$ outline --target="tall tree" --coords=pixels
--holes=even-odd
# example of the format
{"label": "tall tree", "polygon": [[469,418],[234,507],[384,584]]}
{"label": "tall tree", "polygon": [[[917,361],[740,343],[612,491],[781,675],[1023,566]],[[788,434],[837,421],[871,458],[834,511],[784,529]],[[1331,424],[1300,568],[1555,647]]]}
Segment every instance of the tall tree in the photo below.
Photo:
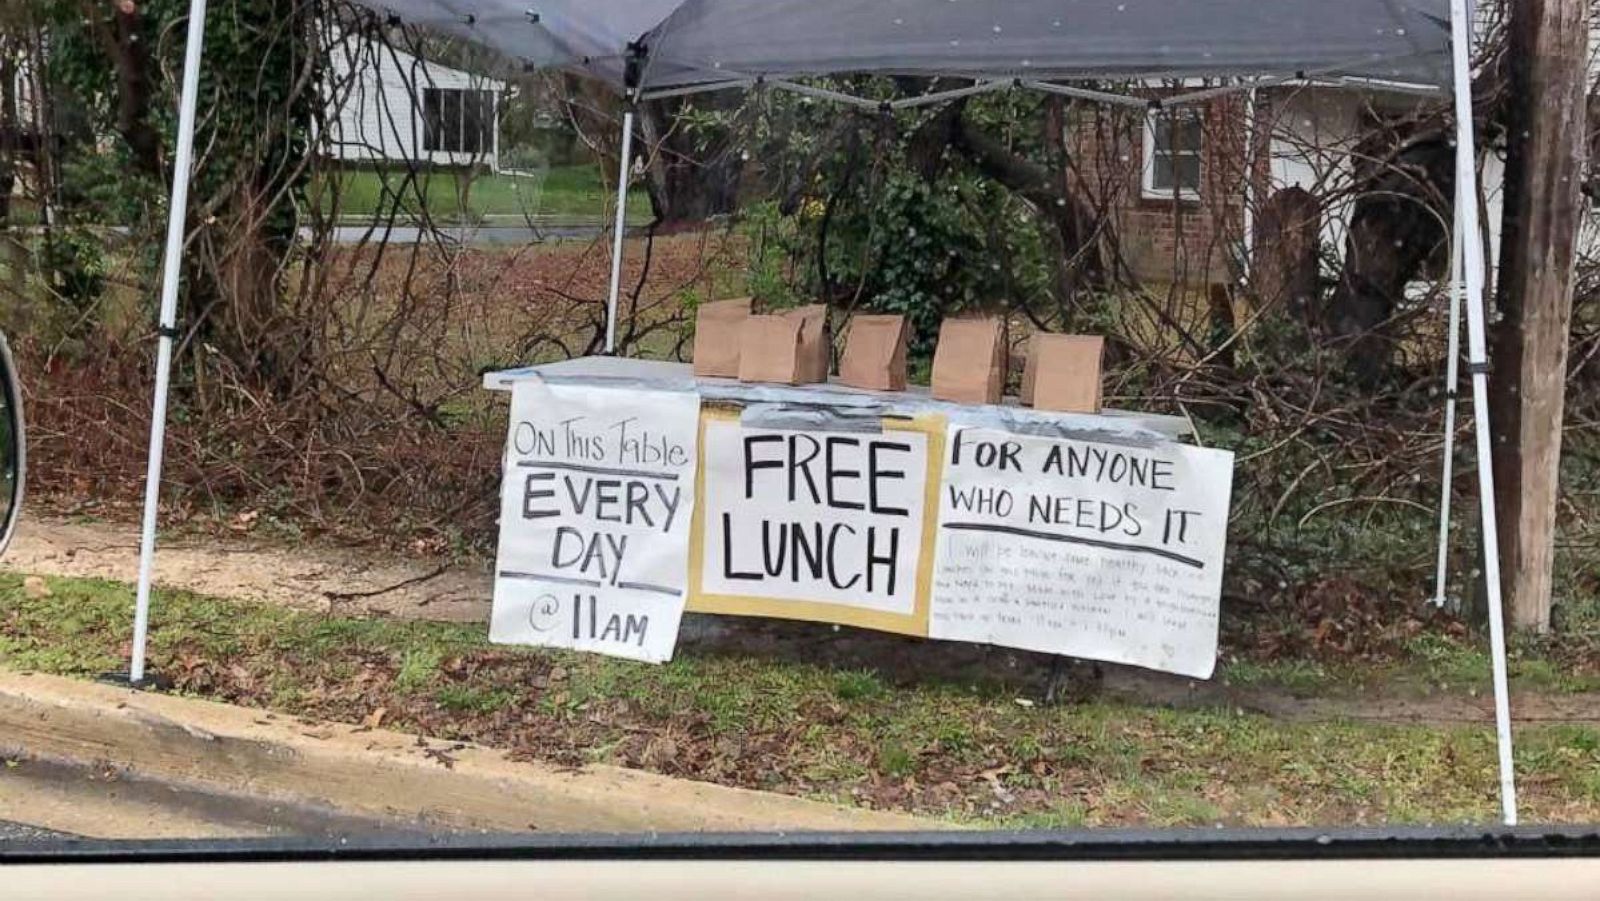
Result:
{"label": "tall tree", "polygon": [[638,121],[645,152],[645,186],[656,220],[665,223],[702,221],[714,215],[730,214],[735,210],[745,158],[736,145],[737,129],[726,120],[738,110],[741,99],[736,92],[715,92],[705,97],[693,98],[678,97],[647,101],[639,105]]}
{"label": "tall tree", "polygon": [[1583,211],[1582,187],[1586,156],[1586,81],[1589,26],[1585,0],[1511,0],[1508,59],[1510,95],[1520,101],[1508,105],[1508,149],[1497,299],[1501,320],[1496,330],[1491,385],[1497,499],[1506,596],[1514,626],[1541,631],[1549,628],[1557,497],[1576,240]]}
{"label": "tall tree", "polygon": [[[322,0],[254,0],[250,3],[214,5],[208,18],[196,145],[200,150],[191,201],[183,325],[243,374],[268,386],[280,386],[295,378],[298,360],[308,343],[281,309],[280,293],[295,239],[298,206],[303,205],[321,54],[313,26],[324,11]],[[92,146],[78,147],[81,192],[86,196],[113,196],[133,225],[158,225],[165,219],[164,201],[171,178],[173,132],[187,3],[182,0],[115,0],[110,5],[81,0],[45,0],[53,15],[52,71],[90,117],[96,145],[104,135],[117,138],[109,159]]]}
{"label": "tall tree", "polygon": [[[740,131],[735,120],[746,97],[742,92],[726,91],[695,97],[679,97],[647,100],[635,106],[635,162],[643,168],[642,184],[650,200],[654,219],[661,224],[691,223],[734,212],[747,157],[738,146]],[[565,74],[557,84],[556,92],[577,131],[601,159],[607,180],[616,172],[624,102],[607,88],[587,79]]]}

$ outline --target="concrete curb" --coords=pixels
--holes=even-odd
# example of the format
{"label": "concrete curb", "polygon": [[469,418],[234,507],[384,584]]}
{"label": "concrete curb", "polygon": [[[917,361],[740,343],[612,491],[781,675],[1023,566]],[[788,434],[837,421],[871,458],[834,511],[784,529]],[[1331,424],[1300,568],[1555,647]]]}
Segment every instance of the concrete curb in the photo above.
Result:
{"label": "concrete curb", "polygon": [[904,830],[949,827],[942,823],[900,814],[860,810],[787,796],[672,778],[617,767],[590,766],[575,770],[508,760],[502,751],[341,724],[307,722],[269,712],[58,677],[0,670],[0,754],[21,755],[71,765],[112,765],[132,778],[168,783],[185,789],[326,810],[414,829],[579,832],[811,830]]}

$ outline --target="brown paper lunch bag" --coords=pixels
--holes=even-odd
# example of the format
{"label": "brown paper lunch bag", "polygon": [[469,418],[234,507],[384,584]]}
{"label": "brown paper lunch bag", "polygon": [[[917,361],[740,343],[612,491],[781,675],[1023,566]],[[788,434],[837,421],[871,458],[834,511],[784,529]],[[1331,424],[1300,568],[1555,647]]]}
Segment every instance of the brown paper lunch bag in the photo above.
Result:
{"label": "brown paper lunch bag", "polygon": [[846,385],[869,390],[900,391],[905,389],[907,382],[907,350],[909,333],[905,317],[898,315],[857,315],[852,320],[839,370],[840,381]]}
{"label": "brown paper lunch bag", "polygon": [[1022,402],[1038,409],[1063,412],[1099,413],[1101,402],[1104,337],[1098,336],[1039,333],[1033,336],[1029,343],[1023,379]]}
{"label": "brown paper lunch bag", "polygon": [[796,379],[790,383],[801,384],[823,383],[828,380],[831,363],[831,336],[828,323],[828,307],[822,304],[814,304],[782,311],[778,315],[799,322],[799,343],[797,348]]}
{"label": "brown paper lunch bag", "polygon": [[741,352],[741,325],[751,314],[751,298],[746,297],[705,303],[698,308],[692,354],[694,375],[733,378],[739,375]]}
{"label": "brown paper lunch bag", "polygon": [[738,375],[741,381],[804,384],[826,381],[830,364],[825,305],[810,305],[775,313],[749,316],[742,322],[739,334],[740,356]]}
{"label": "brown paper lunch bag", "polygon": [[937,399],[965,403],[997,403],[1001,400],[1008,360],[1004,331],[1004,321],[998,317],[946,319],[942,324],[933,362],[931,384],[932,396]]}

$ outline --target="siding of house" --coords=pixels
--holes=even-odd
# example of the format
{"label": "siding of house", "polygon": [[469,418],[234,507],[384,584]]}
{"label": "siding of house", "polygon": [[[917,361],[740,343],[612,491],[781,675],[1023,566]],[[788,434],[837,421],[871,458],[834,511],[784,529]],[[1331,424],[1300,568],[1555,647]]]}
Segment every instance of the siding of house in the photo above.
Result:
{"label": "siding of house", "polygon": [[1360,98],[1347,91],[1323,89],[1304,89],[1295,91],[1282,91],[1258,97],[1258,126],[1264,137],[1268,155],[1267,169],[1253,187],[1254,201],[1258,208],[1268,203],[1276,192],[1291,188],[1300,188],[1319,200],[1321,244],[1330,248],[1343,248],[1351,211],[1349,194],[1354,176],[1351,155],[1362,136]]}
{"label": "siding of house", "polygon": [[[328,103],[338,109],[329,137],[333,157],[346,161],[410,160],[448,166],[481,165],[498,172],[498,102],[505,83],[419,59],[408,54],[350,38],[332,55]],[[480,154],[424,150],[423,93],[426,88],[493,91],[496,97],[492,147]]]}
{"label": "siding of house", "polygon": [[[1280,101],[1282,110],[1273,123],[1271,180],[1257,189],[1263,200],[1273,192],[1295,184],[1305,188],[1315,196],[1328,199],[1322,210],[1322,238],[1328,262],[1335,264],[1342,259],[1352,204],[1350,189],[1353,176],[1352,154],[1363,135],[1363,109],[1372,97],[1351,91],[1326,89],[1314,92],[1299,92]],[[1503,151],[1491,150],[1481,155],[1479,192],[1484,205],[1482,219],[1486,227],[1488,244],[1486,260],[1492,272],[1499,260],[1505,167]],[[1600,232],[1592,212],[1579,235],[1579,257],[1600,257]]]}

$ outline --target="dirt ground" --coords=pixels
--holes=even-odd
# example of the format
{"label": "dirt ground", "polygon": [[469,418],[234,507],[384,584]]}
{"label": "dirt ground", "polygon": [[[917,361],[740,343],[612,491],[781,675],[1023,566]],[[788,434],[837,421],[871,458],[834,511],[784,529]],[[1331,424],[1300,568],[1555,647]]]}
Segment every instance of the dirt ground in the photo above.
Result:
{"label": "dirt ground", "polygon": [[[309,610],[465,622],[487,620],[492,581],[487,561],[473,567],[389,557],[379,559],[349,550],[309,544],[289,547],[251,538],[228,539],[210,536],[171,538],[163,536],[157,544],[156,581],[159,586],[226,598],[286,605]],[[125,582],[137,581],[139,530],[130,524],[102,521],[79,521],[25,516],[1,565],[18,573],[99,578]]]}
{"label": "dirt ground", "polygon": [[[1492,699],[1484,693],[1383,691],[1313,697],[1272,685],[1230,685],[1223,670],[1209,682],[1107,664],[1091,675],[1083,665],[1067,667],[1051,656],[976,645],[925,641],[821,624],[692,615],[685,617],[679,648],[689,653],[758,655],[877,670],[888,682],[997,677],[1042,692],[1065,681],[1070,692],[1088,687],[1108,697],[1185,708],[1221,705],[1286,720],[1448,724],[1492,722]],[[156,579],[158,586],[231,599],[267,603],[330,613],[458,622],[488,622],[492,581],[489,560],[465,564],[403,558],[323,545],[280,545],[259,538],[167,537],[157,544]],[[0,568],[19,573],[135,581],[138,573],[138,531],[132,524],[25,516]],[[1513,714],[1516,722],[1600,725],[1600,692],[1540,693],[1513,691]]]}

